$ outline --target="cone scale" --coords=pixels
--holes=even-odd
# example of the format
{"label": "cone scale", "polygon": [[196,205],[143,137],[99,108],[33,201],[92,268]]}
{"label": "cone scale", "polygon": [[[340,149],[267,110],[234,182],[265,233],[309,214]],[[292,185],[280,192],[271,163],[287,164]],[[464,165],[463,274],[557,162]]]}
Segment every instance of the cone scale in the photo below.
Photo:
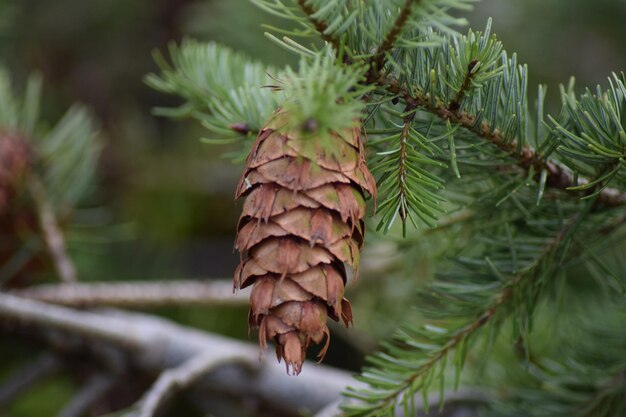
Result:
{"label": "cone scale", "polygon": [[323,138],[310,134],[305,137],[301,132],[285,129],[289,115],[279,110],[260,132],[246,161],[246,167],[237,189],[236,198],[245,198],[235,246],[241,252],[241,261],[235,272],[234,287],[239,289],[251,286],[249,326],[259,330],[259,343],[263,349],[269,340],[274,340],[278,361],[284,360],[289,371],[299,375],[309,345],[325,343],[318,356],[322,360],[330,343],[327,318],[343,322],[347,327],[352,321],[350,302],[343,296],[347,278],[345,264],[357,271],[364,237],[365,195],[376,196],[375,181],[365,164],[363,147],[358,126]]}

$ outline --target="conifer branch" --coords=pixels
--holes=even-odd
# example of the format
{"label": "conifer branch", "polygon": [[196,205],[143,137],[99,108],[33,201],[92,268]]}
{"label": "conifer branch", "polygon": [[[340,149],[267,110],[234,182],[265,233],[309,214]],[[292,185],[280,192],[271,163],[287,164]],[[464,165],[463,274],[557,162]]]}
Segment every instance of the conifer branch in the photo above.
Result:
{"label": "conifer branch", "polygon": [[581,417],[596,417],[600,415],[604,415],[603,412],[612,412],[610,408],[607,411],[606,408],[602,409],[603,405],[606,401],[610,401],[615,398],[624,398],[624,394],[626,393],[626,369],[622,369],[616,373],[608,380],[607,384],[599,388],[597,392],[582,409]]}
{"label": "conifer branch", "polygon": [[474,69],[479,63],[478,59],[473,59],[468,65],[467,72],[462,85],[453,99],[448,106],[448,110],[449,109],[454,112],[458,112],[461,106],[461,102],[468,92],[471,86],[472,79],[474,74]]}
{"label": "conifer branch", "polygon": [[335,51],[339,51],[340,47],[340,43],[337,38],[327,33],[328,25],[323,21],[313,17],[316,11],[313,7],[307,4],[307,0],[298,0],[298,4],[309,20],[314,26],[319,33],[322,39],[332,45]]}
{"label": "conifer branch", "polygon": [[416,109],[409,105],[405,109],[406,116],[404,118],[402,130],[400,137],[400,152],[399,156],[398,179],[400,186],[400,201],[399,214],[404,225],[409,214],[407,204],[408,196],[406,186],[407,166],[408,162],[407,157],[407,142],[409,138],[410,127],[415,118],[416,113]]}
{"label": "conifer branch", "polygon": [[[462,343],[472,336],[481,328],[493,319],[501,305],[511,298],[513,292],[507,287],[498,297],[495,303],[488,308],[479,318],[457,331],[453,337],[444,345],[439,349],[410,376],[402,382],[398,389],[382,399],[376,408],[380,410],[388,408],[390,403],[395,403],[400,395],[412,385],[414,384],[416,380],[422,377],[437,365],[452,351],[456,349]],[[357,416],[360,414],[349,414],[352,416]],[[513,281],[512,286],[517,285]],[[413,393],[408,394],[413,396]]]}
{"label": "conifer branch", "polygon": [[[360,378],[372,388],[351,390],[346,394],[361,402],[345,406],[346,416],[388,416],[404,407],[410,411],[415,392],[427,394],[434,380],[443,382],[453,357],[458,380],[468,346],[486,326],[497,329],[504,320],[511,319],[526,341],[532,315],[543,293],[543,287],[562,266],[563,257],[580,255],[569,250],[573,232],[584,221],[584,236],[607,231],[607,220],[613,213],[598,213],[598,209],[626,206],[626,193],[617,189],[624,184],[623,167],[626,148],[623,100],[626,96],[624,81],[615,76],[610,89],[576,97],[570,90],[563,98],[563,109],[558,118],[544,124],[543,101],[545,88],[540,87],[536,120],[529,111],[527,66],[518,64],[516,56],[508,57],[488,26],[484,33],[469,31],[468,36],[456,36],[449,27],[455,21],[446,12],[463,1],[395,0],[392,14],[385,2],[360,2],[358,8],[341,1],[298,0],[299,9],[292,3],[266,0],[263,7],[302,26],[303,31],[282,32],[305,36],[319,35],[335,49],[346,47],[370,67],[362,70],[345,59],[343,67],[357,70],[342,83],[349,100],[343,100],[326,79],[337,80],[343,72],[320,63],[336,62],[329,49],[312,50],[286,37],[282,45],[304,56],[299,74],[289,68],[284,71],[286,100],[280,104],[289,116],[285,126],[298,132],[312,120],[312,130],[332,131],[348,127],[342,123],[358,119],[361,97],[373,104],[370,146],[376,150],[371,163],[379,189],[379,227],[389,230],[395,220],[417,217],[433,227],[442,211],[468,206],[473,216],[469,232],[483,231],[476,246],[460,251],[448,275],[434,281],[424,298],[434,302],[437,312],[426,302],[421,308],[427,324],[404,329],[387,351],[374,356]],[[216,118],[206,126],[228,127],[230,133],[249,133],[248,118]],[[448,160],[457,179],[447,194],[450,206],[438,194],[450,173],[442,162]],[[161,90],[176,93],[177,80],[193,94],[197,87],[175,77],[161,85]],[[382,99],[374,104],[365,93],[375,86]],[[541,205],[545,186],[564,193],[549,193]],[[210,114],[218,114],[223,105],[219,99]],[[205,58],[197,60],[199,67],[210,68]],[[536,181],[539,187],[528,187],[528,180]],[[320,151],[312,160],[324,160]],[[463,179],[456,161],[463,164]],[[529,130],[536,123],[536,134]]]}
{"label": "conifer branch", "polygon": [[[383,357],[375,356],[375,362],[378,368],[384,362],[386,375],[384,388],[377,388],[378,379],[376,369],[366,369],[361,378],[370,384],[370,390],[349,389],[344,395],[360,399],[368,402],[353,407],[349,404],[345,406],[346,415],[352,417],[377,416],[388,416],[398,403],[406,404],[418,390],[426,392],[432,382],[432,373],[439,366],[446,367],[448,356],[454,351],[464,350],[459,358],[461,365],[464,361],[465,349],[472,337],[476,335],[479,330],[498,317],[503,318],[508,315],[503,309],[507,308],[512,301],[517,298],[520,292],[532,285],[534,280],[542,274],[544,261],[558,250],[575,225],[578,218],[585,215],[584,211],[558,230],[551,241],[544,246],[540,255],[522,272],[512,277],[493,297],[493,302],[473,320],[453,332],[447,340],[434,350],[430,350],[437,342],[431,341],[424,347],[405,342],[425,356],[423,361],[418,360],[419,366],[415,368],[407,367],[397,372],[398,377],[405,376],[400,381],[391,383],[394,377],[389,374],[390,370],[402,363],[406,363],[406,358],[399,364],[390,358],[396,354],[387,355]],[[443,369],[437,378],[444,378]],[[513,307],[509,312],[516,311]],[[401,336],[399,342],[404,342]]]}
{"label": "conifer branch", "polygon": [[[526,361],[513,365],[505,389],[495,389],[496,394],[485,411],[488,416],[509,416],[518,415],[544,417],[548,409],[550,417],[611,417],[624,414],[626,410],[626,366],[623,353],[626,341],[623,325],[626,311],[620,298],[602,301],[602,309],[592,303],[586,303],[582,308],[581,315],[574,320],[563,322],[555,336],[563,348],[548,357],[533,357],[530,363]],[[487,383],[502,386],[500,377]],[[612,310],[612,314],[607,314],[607,301]]]}
{"label": "conifer branch", "polygon": [[[527,172],[532,168],[536,173],[547,172],[546,187],[572,192],[569,188],[575,187],[588,180],[580,179],[576,182],[574,176],[558,163],[551,160],[547,160],[536,151],[528,146],[524,146],[519,149],[517,140],[507,141],[498,129],[494,129],[488,122],[477,124],[475,116],[464,112],[458,113],[454,107],[432,102],[427,95],[419,92],[412,93],[400,85],[398,81],[390,77],[382,75],[375,83],[383,87],[390,93],[400,98],[406,103],[429,112],[445,120],[462,127],[487,141],[516,160],[516,164]],[[596,201],[598,207],[613,208],[626,205],[626,193],[612,188],[605,188],[600,192]],[[538,175],[533,179],[538,180]],[[577,190],[573,193],[580,194]]]}
{"label": "conifer branch", "polygon": [[405,0],[405,3],[402,8],[390,30],[385,37],[382,43],[378,47],[374,55],[370,59],[370,64],[371,66],[369,79],[376,79],[384,67],[386,59],[386,55],[394,46],[401,32],[405,26],[411,15],[411,11],[414,4],[418,4],[420,0]]}
{"label": "conifer branch", "polygon": [[[160,115],[178,118],[191,117],[198,119],[211,133],[212,137],[204,141],[215,144],[232,143],[241,143],[242,138],[253,136],[263,125],[282,100],[282,94],[279,88],[268,88],[283,76],[280,70],[252,60],[243,54],[237,53],[226,47],[213,43],[204,43],[187,39],[177,45],[173,43],[169,45],[169,54],[170,64],[159,51],[154,53],[154,58],[160,69],[159,73],[150,74],[145,77],[145,82],[156,90],[181,97],[185,103],[175,108],[156,108],[154,112]],[[245,149],[234,155],[234,159],[244,159]]]}

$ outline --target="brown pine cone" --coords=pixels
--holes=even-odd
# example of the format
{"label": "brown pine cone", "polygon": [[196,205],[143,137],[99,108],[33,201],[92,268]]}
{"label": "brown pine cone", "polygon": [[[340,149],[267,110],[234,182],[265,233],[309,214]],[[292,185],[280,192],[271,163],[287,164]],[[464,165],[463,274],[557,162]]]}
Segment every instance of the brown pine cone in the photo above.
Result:
{"label": "brown pine cone", "polygon": [[359,127],[322,137],[311,134],[305,137],[298,131],[285,132],[289,115],[280,110],[261,131],[247,160],[246,167],[236,193],[237,198],[245,196],[235,247],[242,253],[242,260],[235,273],[235,288],[244,288],[253,284],[248,325],[259,330],[260,347],[265,347],[267,338],[275,341],[278,360],[284,359],[289,373],[290,366],[296,375],[300,372],[309,345],[327,340],[318,357],[322,360],[329,345],[329,332],[326,322],[328,316],[337,322],[341,318],[347,326],[352,320],[350,303],[343,296],[347,278],[344,263],[357,270],[364,236],[365,191],[375,198],[376,184],[365,164],[363,147]]}
{"label": "brown pine cone", "polygon": [[16,135],[2,132],[0,132],[0,216],[6,210],[12,197],[15,192],[15,187],[27,170],[30,163],[30,150],[28,145],[25,140]]}

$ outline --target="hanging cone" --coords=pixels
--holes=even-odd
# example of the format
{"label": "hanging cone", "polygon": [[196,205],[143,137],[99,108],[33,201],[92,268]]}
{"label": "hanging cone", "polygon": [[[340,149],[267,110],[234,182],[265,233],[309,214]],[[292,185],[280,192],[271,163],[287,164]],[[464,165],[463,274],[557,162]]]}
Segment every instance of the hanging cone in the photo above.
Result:
{"label": "hanging cone", "polygon": [[0,132],[0,216],[7,210],[11,199],[14,195],[17,184],[27,171],[30,163],[30,150],[25,140],[13,134]]}
{"label": "hanging cone", "polygon": [[352,321],[351,305],[343,296],[346,283],[345,263],[357,271],[364,234],[365,192],[375,198],[376,184],[365,164],[360,130],[356,128],[333,134],[326,140],[314,136],[302,137],[300,132],[283,133],[277,130],[286,125],[288,114],[280,110],[259,134],[246,163],[246,167],[235,196],[245,198],[235,246],[242,253],[242,260],[235,273],[234,283],[236,288],[252,287],[249,326],[259,329],[260,346],[265,348],[267,339],[274,339],[278,361],[285,360],[287,372],[300,373],[308,345],[326,342],[319,355],[321,361],[329,345],[329,332],[326,322],[328,316],[336,321],[343,320],[346,326]]}
{"label": "hanging cone", "polygon": [[[38,221],[35,213],[19,199],[20,190],[24,187],[25,179],[32,167],[33,159],[32,149],[26,139],[16,134],[0,131],[0,238],[3,243],[0,247],[0,266],[6,265],[13,260],[24,244],[23,237],[38,228]],[[26,287],[32,283],[32,277],[47,267],[41,257],[34,255],[28,258],[24,258],[21,265],[11,275],[6,277],[0,285],[3,289]]]}

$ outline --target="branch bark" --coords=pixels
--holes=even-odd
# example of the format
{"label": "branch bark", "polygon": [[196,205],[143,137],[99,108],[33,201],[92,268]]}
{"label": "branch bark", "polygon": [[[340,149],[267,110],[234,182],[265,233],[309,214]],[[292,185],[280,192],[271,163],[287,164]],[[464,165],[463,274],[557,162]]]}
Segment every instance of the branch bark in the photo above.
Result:
{"label": "branch bark", "polygon": [[[341,394],[348,386],[363,387],[362,383],[355,380],[349,372],[322,365],[307,363],[299,377],[288,376],[282,366],[273,360],[260,360],[258,347],[242,342],[184,327],[153,316],[116,310],[90,311],[81,311],[0,293],[0,324],[5,321],[34,328],[53,345],[67,339],[82,338],[97,351],[113,352],[117,350],[132,361],[133,366],[150,373],[164,372],[150,394],[145,395],[145,402],[158,406],[175,389],[194,383],[197,388],[239,396],[253,396],[264,402],[277,405],[281,408],[316,413],[320,416],[330,416],[338,410]],[[462,391],[459,395],[449,394],[451,402],[464,402],[467,407],[457,409],[446,407],[446,416],[471,416],[471,404],[484,401],[483,395]]]}
{"label": "branch bark", "polygon": [[40,180],[36,175],[32,175],[29,182],[29,188],[36,207],[43,239],[49,252],[55,268],[59,277],[63,282],[70,283],[77,281],[77,274],[74,264],[67,254],[65,244],[64,235],[57,222],[56,215],[53,208],[48,199],[46,191]]}
{"label": "branch bark", "polygon": [[[241,361],[242,358],[233,353],[231,360],[224,358],[216,359],[210,351],[190,359],[177,367],[166,371],[161,374],[158,379],[140,401],[140,409],[137,417],[152,417],[156,415],[160,407],[174,396],[178,392],[186,389],[204,375],[227,363]],[[242,364],[246,364],[245,360]]]}
{"label": "branch bark", "polygon": [[298,4],[301,9],[306,15],[320,35],[322,39],[332,45],[335,50],[339,52],[340,44],[338,39],[330,35],[325,33],[328,27],[324,21],[314,18],[313,16],[316,11],[311,6],[306,3],[306,0],[298,0]]}
{"label": "branch bark", "polygon": [[0,293],[0,323],[4,320],[34,328],[52,343],[58,343],[64,336],[80,337],[96,348],[118,349],[130,357],[133,363],[146,372],[155,373],[177,366],[192,358],[210,351],[216,362],[229,362],[236,356],[246,363],[246,367],[236,364],[225,364],[202,378],[198,383],[210,390],[236,395],[254,396],[265,402],[293,409],[302,409],[315,412],[340,398],[340,393],[349,385],[359,385],[348,372],[308,362],[298,378],[287,376],[284,368],[273,359],[259,360],[259,347],[242,342],[180,326],[163,319],[141,314],[118,311],[81,311]]}
{"label": "branch bark", "polygon": [[386,55],[394,46],[398,38],[405,26],[411,14],[412,8],[414,4],[419,2],[419,0],[405,0],[405,2],[389,32],[388,32],[383,41],[378,47],[375,54],[371,57],[370,62],[371,67],[368,75],[368,79],[374,79],[378,78],[385,65]]}

